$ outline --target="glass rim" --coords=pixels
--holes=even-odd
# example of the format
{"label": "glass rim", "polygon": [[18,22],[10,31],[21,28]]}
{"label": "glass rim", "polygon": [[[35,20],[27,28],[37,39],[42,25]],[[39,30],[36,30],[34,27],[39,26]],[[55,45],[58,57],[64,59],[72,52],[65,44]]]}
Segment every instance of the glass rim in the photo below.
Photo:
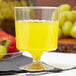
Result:
{"label": "glass rim", "polygon": [[27,7],[13,7],[16,9],[20,9],[29,8],[40,9],[58,9],[60,7],[53,7],[41,6],[34,6],[30,7],[31,6]]}

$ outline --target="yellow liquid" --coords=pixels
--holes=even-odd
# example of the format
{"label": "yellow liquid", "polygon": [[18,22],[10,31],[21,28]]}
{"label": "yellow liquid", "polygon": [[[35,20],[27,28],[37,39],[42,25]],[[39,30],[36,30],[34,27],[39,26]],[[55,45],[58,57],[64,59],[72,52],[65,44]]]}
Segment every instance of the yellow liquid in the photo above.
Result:
{"label": "yellow liquid", "polygon": [[42,22],[44,21],[37,22],[39,21],[32,21],[34,22],[30,21],[26,22],[28,21],[17,21],[15,22],[16,28],[16,36],[17,48],[20,50],[25,51],[29,51],[30,52],[32,56],[35,61],[39,61],[41,56],[42,55],[44,51],[52,51],[56,49],[57,48],[58,38],[58,22],[57,21],[55,22],[48,21]]}

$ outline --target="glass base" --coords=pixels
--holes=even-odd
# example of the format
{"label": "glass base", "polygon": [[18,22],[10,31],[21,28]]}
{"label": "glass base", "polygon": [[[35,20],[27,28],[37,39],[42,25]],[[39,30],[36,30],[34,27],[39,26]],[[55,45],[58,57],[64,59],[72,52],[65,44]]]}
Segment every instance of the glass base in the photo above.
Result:
{"label": "glass base", "polygon": [[[60,69],[53,66],[48,65],[45,63],[41,62],[35,63],[37,62],[33,62],[24,66],[19,67],[19,69],[23,70],[27,70],[31,73],[43,72],[55,72],[59,70],[60,70]],[[32,71],[33,72],[31,72],[31,71]],[[34,71],[35,71],[36,72],[34,72]]]}

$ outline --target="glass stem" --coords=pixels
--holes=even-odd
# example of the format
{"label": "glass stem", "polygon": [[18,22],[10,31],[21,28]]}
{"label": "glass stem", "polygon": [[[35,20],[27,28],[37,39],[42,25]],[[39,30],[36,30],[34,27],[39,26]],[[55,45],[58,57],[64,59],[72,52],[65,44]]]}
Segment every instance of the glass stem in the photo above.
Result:
{"label": "glass stem", "polygon": [[37,51],[39,50],[35,51],[37,50],[33,51],[30,51],[31,54],[33,58],[33,62],[38,63],[40,62],[41,57],[43,53],[43,51]]}
{"label": "glass stem", "polygon": [[33,58],[33,62],[38,63],[40,62],[40,58]]}

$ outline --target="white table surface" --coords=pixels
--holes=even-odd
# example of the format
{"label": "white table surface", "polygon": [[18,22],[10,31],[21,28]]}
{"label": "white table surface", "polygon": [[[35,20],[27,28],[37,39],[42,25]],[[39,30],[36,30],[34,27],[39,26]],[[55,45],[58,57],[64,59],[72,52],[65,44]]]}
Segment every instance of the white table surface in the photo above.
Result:
{"label": "white table surface", "polygon": [[[55,65],[53,66],[59,67],[64,69],[74,67],[76,66],[76,54],[70,54],[66,53],[68,54],[64,53],[60,53],[50,52],[46,52],[48,53],[44,53],[41,59],[41,61],[45,62],[50,65]],[[31,75],[33,74],[29,75],[23,74],[13,75],[9,75],[10,76],[76,76],[76,69],[72,70],[66,71],[64,71],[60,73],[52,73],[40,75]],[[23,55],[26,56],[31,57],[31,56],[28,52],[24,52]],[[7,75],[7,76],[8,76],[8,75]]]}

